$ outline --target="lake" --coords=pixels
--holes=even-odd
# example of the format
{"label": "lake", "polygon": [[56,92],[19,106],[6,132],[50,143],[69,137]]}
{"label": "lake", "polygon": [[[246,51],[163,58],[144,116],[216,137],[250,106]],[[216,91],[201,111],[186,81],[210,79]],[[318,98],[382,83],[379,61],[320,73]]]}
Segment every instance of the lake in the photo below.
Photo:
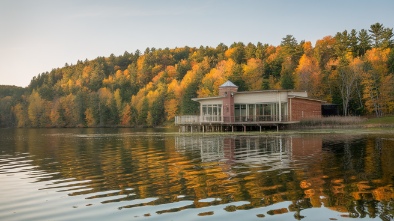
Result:
{"label": "lake", "polygon": [[202,134],[179,133],[165,129],[101,129],[82,128],[78,129],[0,129],[0,220],[194,220],[350,220],[394,220],[394,131],[369,130],[310,132]]}

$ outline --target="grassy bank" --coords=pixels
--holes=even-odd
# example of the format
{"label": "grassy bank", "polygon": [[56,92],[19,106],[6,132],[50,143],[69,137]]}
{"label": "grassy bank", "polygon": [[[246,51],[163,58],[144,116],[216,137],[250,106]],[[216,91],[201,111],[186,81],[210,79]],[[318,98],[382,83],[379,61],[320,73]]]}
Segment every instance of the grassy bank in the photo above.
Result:
{"label": "grassy bank", "polygon": [[389,117],[371,118],[366,120],[361,124],[365,127],[393,127],[394,129],[394,116],[387,116]]}
{"label": "grassy bank", "polygon": [[326,117],[314,119],[309,119],[301,120],[300,123],[291,126],[291,129],[325,128],[367,128],[394,127],[394,116],[377,118],[372,118],[368,119],[364,117],[354,116],[349,116],[345,117],[341,116],[337,116],[333,117]]}

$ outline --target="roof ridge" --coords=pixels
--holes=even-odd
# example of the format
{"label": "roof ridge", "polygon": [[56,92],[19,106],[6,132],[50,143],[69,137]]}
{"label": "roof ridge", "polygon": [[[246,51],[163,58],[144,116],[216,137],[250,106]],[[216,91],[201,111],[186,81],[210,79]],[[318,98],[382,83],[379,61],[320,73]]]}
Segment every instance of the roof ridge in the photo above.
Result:
{"label": "roof ridge", "polygon": [[226,82],[219,86],[220,87],[239,87],[237,86],[232,82],[229,80],[226,81]]}

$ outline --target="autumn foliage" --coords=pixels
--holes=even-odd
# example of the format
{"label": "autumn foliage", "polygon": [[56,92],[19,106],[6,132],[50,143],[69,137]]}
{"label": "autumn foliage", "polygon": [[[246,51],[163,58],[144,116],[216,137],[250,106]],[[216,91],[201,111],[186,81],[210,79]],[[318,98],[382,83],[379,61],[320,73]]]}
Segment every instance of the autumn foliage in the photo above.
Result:
{"label": "autumn foliage", "polygon": [[184,48],[164,49],[147,48],[143,53],[137,50],[134,54],[126,52],[119,56],[99,57],[91,61],[85,60],[40,74],[32,79],[30,85],[26,88],[0,86],[0,127],[93,127],[116,126],[132,127],[139,126],[158,126],[172,123],[176,115],[195,114],[199,113],[198,104],[190,99],[196,97],[217,96],[219,86],[228,79],[239,86],[239,91],[273,89],[283,89],[306,90],[311,97],[340,105],[343,115],[374,115],[379,116],[394,114],[394,67],[393,28],[385,28],[381,23],[372,24],[369,30],[355,30],[339,32],[334,36],[326,36],[316,41],[315,45],[307,41],[297,41],[291,34],[284,37],[280,45],[276,46],[261,43],[253,44],[234,43],[229,47],[222,43],[215,47]]}

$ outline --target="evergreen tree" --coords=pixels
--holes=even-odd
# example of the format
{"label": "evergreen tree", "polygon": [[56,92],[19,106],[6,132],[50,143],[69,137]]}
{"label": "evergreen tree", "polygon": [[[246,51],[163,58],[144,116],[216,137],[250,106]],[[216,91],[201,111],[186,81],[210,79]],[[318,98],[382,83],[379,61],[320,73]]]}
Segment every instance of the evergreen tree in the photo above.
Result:
{"label": "evergreen tree", "polygon": [[366,52],[367,50],[371,49],[371,38],[368,33],[365,29],[361,29],[363,30],[360,30],[359,35],[358,33],[359,51],[358,56],[363,56]]}

